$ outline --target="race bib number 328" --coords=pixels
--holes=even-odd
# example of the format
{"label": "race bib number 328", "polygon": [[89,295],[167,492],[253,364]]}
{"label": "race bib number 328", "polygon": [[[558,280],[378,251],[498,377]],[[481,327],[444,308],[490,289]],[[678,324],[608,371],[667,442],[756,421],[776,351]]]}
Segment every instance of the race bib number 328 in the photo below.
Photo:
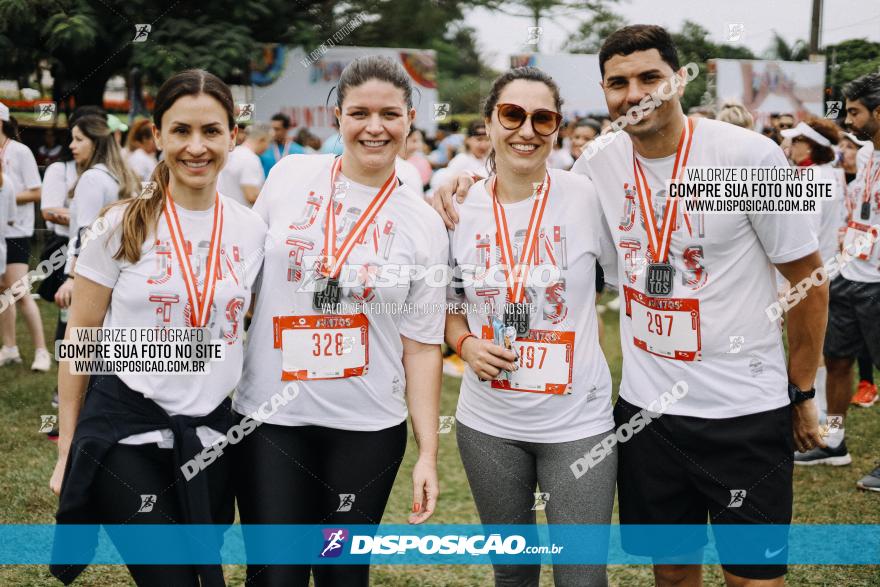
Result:
{"label": "race bib number 328", "polygon": [[363,314],[341,315],[277,316],[273,318],[274,348],[281,348],[282,360],[281,380],[311,380],[345,378],[364,375],[368,368],[368,349],[369,337],[368,318]]}

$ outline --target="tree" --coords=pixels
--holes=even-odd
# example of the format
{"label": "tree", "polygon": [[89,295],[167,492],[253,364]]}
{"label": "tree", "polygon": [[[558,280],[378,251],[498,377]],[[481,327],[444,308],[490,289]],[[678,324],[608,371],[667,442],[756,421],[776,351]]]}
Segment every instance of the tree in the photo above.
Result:
{"label": "tree", "polygon": [[595,12],[592,19],[583,22],[576,33],[570,38],[563,48],[566,52],[575,53],[583,53],[594,54],[598,53],[604,40],[612,33],[627,24],[623,17],[604,7],[599,7]]}
{"label": "tree", "polygon": [[872,42],[865,39],[853,39],[826,47],[826,78],[830,91],[830,98],[840,100],[842,87],[849,82],[868,73],[880,71],[880,43]]}
{"label": "tree", "polygon": [[[603,0],[490,0],[488,6],[492,9],[513,16],[531,18],[533,27],[541,27],[542,19],[554,20],[561,17],[583,17],[591,13],[598,13],[606,11]],[[540,38],[538,37],[534,46],[538,52]],[[611,3],[617,0],[606,0]]]}
{"label": "tree", "polygon": [[676,45],[681,66],[694,61],[699,67],[700,74],[688,83],[682,100],[682,104],[685,111],[695,106],[713,104],[715,99],[713,90],[708,83],[709,79],[707,67],[707,60],[713,58],[748,59],[755,59],[754,55],[747,47],[716,44],[710,40],[708,31],[699,24],[687,20],[683,23],[681,31],[671,34]]}
{"label": "tree", "polygon": [[[145,0],[108,3],[103,0],[3,0],[0,4],[0,48],[12,58],[0,61],[0,75],[20,78],[34,72],[41,61],[48,61],[63,78],[56,81],[64,86],[64,95],[72,95],[78,105],[101,103],[106,82],[112,75],[125,74],[134,66],[139,66],[150,82],[159,83],[175,71],[192,67],[204,67],[229,82],[240,82],[248,78],[249,64],[258,43],[273,42],[313,44],[333,26],[333,2],[322,0],[216,0],[204,3]],[[150,24],[152,28],[145,42],[134,43],[136,24]]]}
{"label": "tree", "polygon": [[[451,114],[478,112],[484,88],[495,73],[484,64],[479,53],[475,30],[463,24],[465,8],[485,4],[480,0],[468,2],[452,1],[396,0],[392,2],[369,0],[347,4],[345,10],[340,13],[338,21],[343,22],[361,13],[368,14],[368,20],[356,29],[344,40],[345,44],[363,46],[404,47],[418,49],[434,49],[437,57],[438,84],[440,101],[449,103]],[[412,14],[418,14],[419,18],[412,18]]]}
{"label": "tree", "polygon": [[765,58],[786,61],[804,61],[809,59],[809,46],[804,40],[796,40],[793,44],[789,45],[785,39],[780,34],[774,30],[773,33],[773,39],[770,47],[765,53]]}

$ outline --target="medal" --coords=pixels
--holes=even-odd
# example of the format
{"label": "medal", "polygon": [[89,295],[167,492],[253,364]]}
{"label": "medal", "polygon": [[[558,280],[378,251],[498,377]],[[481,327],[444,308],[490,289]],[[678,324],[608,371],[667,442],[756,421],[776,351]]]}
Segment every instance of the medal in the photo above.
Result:
{"label": "medal", "polygon": [[[651,198],[652,194],[646,177],[633,147],[633,169],[636,189],[648,239],[648,257],[650,261],[645,276],[645,293],[651,296],[668,296],[672,294],[674,269],[668,261],[672,235],[676,218],[678,198],[667,198],[662,224],[659,228],[656,222]],[[683,171],[688,159],[693,136],[693,121],[686,117],[677,149],[671,181],[677,181]]]}
{"label": "medal", "polygon": [[321,278],[316,281],[315,287],[316,287],[313,297],[313,308],[317,311],[327,313],[336,311],[340,305],[341,293],[338,279],[328,278]]}
{"label": "medal", "polygon": [[667,296],[672,293],[674,269],[670,263],[652,263],[647,266],[647,272],[645,280],[646,293],[651,296]]}
{"label": "medal", "polygon": [[530,305],[525,303],[509,303],[505,305],[503,322],[506,327],[511,327],[515,329],[517,338],[526,337],[530,331]]}
{"label": "medal", "polygon": [[342,160],[340,156],[333,161],[330,176],[330,196],[326,211],[324,231],[324,246],[320,260],[315,269],[318,277],[313,298],[313,308],[317,311],[327,312],[338,309],[342,297],[338,278],[345,261],[370,224],[390,197],[396,186],[396,173],[394,169],[350,231],[340,246],[336,247],[337,234],[336,227],[336,187],[344,183],[337,183],[337,176],[341,172]]}
{"label": "medal", "polygon": [[505,270],[508,291],[507,296],[508,303],[504,307],[504,325],[515,329],[517,337],[526,337],[530,330],[530,306],[524,302],[525,292],[525,284],[531,264],[538,257],[537,244],[541,221],[548,201],[551,181],[547,172],[543,183],[538,186],[531,212],[528,226],[520,254],[519,262],[514,265],[515,261],[504,209],[498,201],[495,189],[497,176],[493,177],[489,184],[489,190],[492,198],[497,239],[501,253],[502,264]]}
{"label": "medal", "polygon": [[207,324],[213,300],[216,282],[221,271],[220,266],[220,254],[223,226],[223,206],[218,193],[215,198],[213,222],[206,266],[206,270],[202,292],[198,292],[198,276],[194,274],[189,257],[186,253],[184,236],[176,210],[176,206],[168,191],[166,191],[163,213],[167,223],[170,235],[178,261],[192,311],[189,326],[200,328]]}
{"label": "medal", "polygon": [[861,206],[860,215],[861,219],[866,221],[869,220],[871,215],[870,202],[864,201]]}

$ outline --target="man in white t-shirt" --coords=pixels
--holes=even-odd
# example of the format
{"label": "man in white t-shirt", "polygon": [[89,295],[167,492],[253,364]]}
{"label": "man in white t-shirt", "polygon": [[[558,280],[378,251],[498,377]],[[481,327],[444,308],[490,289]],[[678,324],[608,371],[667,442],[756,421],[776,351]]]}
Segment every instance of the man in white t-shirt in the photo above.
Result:
{"label": "man in white t-shirt", "polygon": [[218,190],[224,195],[233,199],[246,206],[252,206],[259,194],[265,179],[263,168],[260,157],[267,149],[269,145],[271,129],[267,124],[258,123],[248,126],[245,131],[246,139],[244,143],[234,148],[218,178]]}
{"label": "man in white t-shirt", "polygon": [[[622,430],[652,405],[664,412],[618,446],[618,497],[624,550],[653,557],[656,585],[701,584],[700,550],[707,542],[706,531],[690,531],[662,541],[630,525],[655,524],[701,526],[710,518],[713,524],[763,525],[760,541],[736,542],[715,530],[727,585],[784,585],[786,529],[792,514],[792,450],[821,444],[811,386],[815,376],[827,312],[827,284],[813,287],[786,316],[790,351],[787,369],[780,325],[767,319],[764,309],[776,300],[774,265],[791,283],[799,283],[822,265],[810,217],[792,214],[687,214],[665,197],[666,181],[682,167],[787,167],[787,159],[775,143],[749,130],[711,120],[688,121],[680,103],[685,75],[669,33],[659,26],[640,25],[621,28],[606,39],[599,58],[607,107],[624,131],[593,142],[572,169],[593,179],[618,252],[618,273],[622,302],[620,321],[623,360],[620,396],[613,413]],[[683,381],[689,393],[671,404],[662,396]],[[452,204],[440,194],[434,207],[449,210]]]}
{"label": "man in white t-shirt", "polygon": [[[846,227],[845,244],[859,237],[871,237],[872,245],[841,268],[840,275],[831,282],[828,330],[824,347],[825,362],[827,367],[827,390],[829,423],[832,416],[838,416],[825,448],[819,447],[795,457],[796,464],[807,465],[819,464],[844,465],[852,462],[844,438],[845,418],[853,391],[852,368],[854,359],[866,348],[875,367],[880,367],[880,245],[876,243],[880,221],[880,73],[871,73],[856,79],[843,89],[846,100],[846,124],[859,139],[872,141],[857,153],[857,175],[848,192],[852,211]],[[880,466],[857,483],[861,489],[880,491]],[[875,395],[862,405],[869,406],[877,400]]]}

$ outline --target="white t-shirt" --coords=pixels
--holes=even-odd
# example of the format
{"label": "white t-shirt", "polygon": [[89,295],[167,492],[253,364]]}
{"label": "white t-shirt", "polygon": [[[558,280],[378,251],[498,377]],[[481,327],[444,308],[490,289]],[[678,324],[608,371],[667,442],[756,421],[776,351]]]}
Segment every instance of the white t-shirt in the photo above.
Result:
{"label": "white t-shirt", "polygon": [[[429,284],[425,276],[396,280],[394,270],[408,276],[407,266],[447,268],[448,238],[440,217],[406,185],[397,187],[364,234],[363,243],[354,247],[340,274],[341,298],[347,312],[354,312],[354,303],[361,302],[387,309],[380,312],[364,312],[368,321],[368,368],[365,374],[346,378],[297,381],[300,395],[268,419],[269,423],[292,426],[315,425],[347,430],[375,431],[398,425],[407,418],[401,336],[426,344],[442,343],[445,323],[445,283]],[[274,317],[318,315],[313,308],[314,267],[323,250],[323,231],[330,184],[331,155],[288,155],[274,166],[253,209],[268,223],[267,252],[253,319],[249,332],[245,370],[233,401],[238,413],[249,414],[288,384],[282,380],[282,351],[274,346]],[[338,219],[338,244],[345,237],[379,189],[351,182],[340,175],[340,181],[349,181]],[[394,313],[383,304],[408,304]],[[382,272],[372,280],[369,274],[381,268]]]}
{"label": "white t-shirt", "polygon": [[153,171],[158,163],[155,154],[149,154],[141,148],[139,148],[130,153],[126,161],[129,166],[142,181],[149,181]]}
{"label": "white t-shirt", "polygon": [[[643,226],[633,178],[632,143],[628,135],[620,132],[588,161],[586,151],[572,169],[592,177],[598,191],[607,223],[612,229],[618,250],[621,297],[620,324],[623,361],[620,397],[643,409],[682,380],[688,385],[688,394],[667,408],[665,413],[706,418],[728,418],[771,410],[788,404],[786,362],[779,323],[769,321],[764,309],[777,301],[774,264],[795,261],[816,251],[818,244],[809,215],[713,214],[691,214],[689,230],[679,206],[677,229],[672,236],[669,261],[675,269],[671,298],[684,300],[678,307],[682,311],[673,316],[660,305],[648,315],[643,309],[653,302],[628,304],[627,290],[636,297],[645,293],[647,235]],[[789,166],[783,152],[772,140],[752,131],[710,119],[701,119],[696,123],[688,166]],[[664,206],[665,181],[671,176],[675,155],[655,160],[640,160],[650,185],[657,218]],[[671,350],[690,352],[699,347],[699,360],[683,360],[649,352],[636,343],[635,329],[653,351],[669,352],[669,327],[672,323],[675,338],[687,337]],[[700,322],[691,314],[697,304]],[[661,319],[660,326],[645,319]]]}
{"label": "white t-shirt", "polygon": [[99,163],[84,172],[77,183],[74,192],[74,196],[70,203],[69,209],[70,213],[68,259],[67,274],[71,269],[71,260],[78,254],[77,247],[79,232],[80,228],[90,226],[104,207],[115,202],[119,199],[119,186],[116,180],[104,164]]}
{"label": "white t-shirt", "polygon": [[395,167],[396,173],[403,184],[408,187],[421,196],[424,191],[420,173],[416,167],[408,161],[398,156],[396,160]]}
{"label": "white t-shirt", "polygon": [[[53,163],[46,168],[43,178],[40,203],[41,209],[52,208],[70,208],[69,190],[76,184],[77,176],[76,162],[72,161]],[[52,229],[58,236],[69,236],[69,226],[46,222],[47,227]]]}
{"label": "white t-shirt", "polygon": [[[226,360],[212,363],[208,374],[129,373],[118,376],[127,386],[153,400],[170,415],[203,416],[214,410],[233,389],[241,374],[243,357],[242,338],[244,331],[243,318],[250,306],[252,285],[260,269],[266,228],[261,219],[249,209],[222,195],[224,209],[224,222],[221,245],[222,279],[217,281],[208,325],[214,339],[226,340]],[[103,327],[176,328],[188,327],[188,296],[165,219],[160,213],[156,233],[143,245],[141,259],[135,264],[113,258],[121,242],[121,223],[124,208],[120,206],[107,211],[107,219],[111,228],[85,244],[75,267],[76,274],[113,290],[109,307],[103,323]],[[177,211],[183,234],[191,251],[190,261],[202,287],[215,209],[196,211],[177,206]],[[169,430],[136,435],[137,439],[126,439],[125,443],[159,442],[171,437]],[[197,429],[205,446],[220,436],[204,426]]]}
{"label": "white t-shirt", "polygon": [[[857,176],[849,185],[848,196],[852,210],[852,220],[860,224],[872,226],[880,223],[880,180],[872,186],[872,194],[869,199],[871,212],[869,220],[861,220],[860,213],[865,194],[867,168],[870,161],[873,161],[873,169],[876,170],[880,164],[880,150],[874,150],[872,144],[867,144],[857,154]],[[870,283],[880,283],[880,244],[875,242],[867,259],[854,258],[842,267],[841,274],[846,279],[857,282]]]}
{"label": "white t-shirt", "polygon": [[833,200],[822,200],[820,206],[820,214],[810,216],[815,224],[815,230],[818,237],[820,254],[824,262],[833,257],[840,251],[839,242],[839,236],[841,228],[846,226],[847,220],[847,215],[845,203],[846,185],[844,171],[829,164],[817,165],[818,179],[833,181]]}
{"label": "white t-shirt", "polygon": [[265,177],[261,160],[250,148],[243,144],[236,147],[230,154],[225,165],[218,178],[218,189],[240,203],[249,207],[253,205],[246,199],[242,186],[244,185],[258,188],[262,187]]}
{"label": "white t-shirt", "polygon": [[7,248],[5,240],[11,227],[8,223],[14,221],[16,212],[15,193],[11,179],[7,174],[3,173],[2,178],[2,186],[0,186],[0,278],[5,273],[6,267],[6,254]]}
{"label": "white t-shirt", "polygon": [[[463,376],[456,417],[465,425],[493,436],[529,442],[567,442],[606,432],[613,428],[610,373],[598,341],[597,314],[595,310],[595,263],[599,258],[608,281],[616,283],[616,253],[610,232],[605,223],[595,189],[588,179],[566,171],[550,169],[551,186],[538,237],[538,266],[557,267],[559,274],[549,278],[540,277],[537,270],[530,272],[540,283],[528,285],[526,303],[533,304],[530,324],[533,334],[543,331],[574,336],[574,354],[560,353],[572,367],[570,394],[550,394],[492,388],[490,382],[481,382],[468,365]],[[501,272],[487,283],[475,283],[490,261],[492,266],[499,264],[501,257],[491,198],[485,180],[473,185],[458,212],[461,221],[450,234],[450,257],[464,272],[464,300],[450,287],[450,301],[466,301],[474,311],[467,312],[469,330],[479,337],[493,310],[500,318],[506,299],[506,286],[497,287]],[[530,197],[520,202],[503,205],[515,255],[519,259],[535,197]],[[537,347],[535,353],[549,353],[546,347]],[[549,362],[541,372],[551,372]]]}
{"label": "white t-shirt", "polygon": [[549,167],[567,170],[571,168],[574,163],[574,159],[571,154],[570,150],[564,148],[554,149],[548,159],[547,163]]}
{"label": "white t-shirt", "polygon": [[457,175],[464,173],[469,173],[478,175],[482,177],[487,177],[489,173],[487,165],[487,159],[479,159],[469,153],[460,153],[451,159],[446,169]]}
{"label": "white t-shirt", "polygon": [[[2,150],[3,164],[3,171],[11,180],[11,184],[16,194],[23,191],[42,187],[38,166],[33,154],[27,146],[17,141],[9,139]],[[14,226],[9,227],[6,237],[11,238],[29,237],[33,235],[34,225],[34,202],[26,202],[17,206]]]}

